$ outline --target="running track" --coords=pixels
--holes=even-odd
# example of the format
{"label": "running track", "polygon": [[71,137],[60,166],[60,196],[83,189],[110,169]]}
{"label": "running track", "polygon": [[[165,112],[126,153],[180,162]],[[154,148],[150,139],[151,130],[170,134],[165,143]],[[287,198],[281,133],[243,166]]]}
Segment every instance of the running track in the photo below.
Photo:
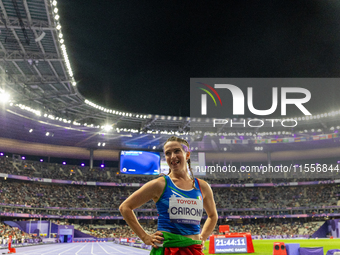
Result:
{"label": "running track", "polygon": [[[117,254],[126,254],[133,255],[131,254],[143,255],[150,254],[150,251],[142,249],[116,244],[112,242],[108,242],[102,243],[92,242],[94,243],[76,243],[54,244],[42,245],[16,248],[16,254],[23,255],[84,255],[90,254],[92,255]],[[7,249],[1,249],[0,254],[7,253]]]}

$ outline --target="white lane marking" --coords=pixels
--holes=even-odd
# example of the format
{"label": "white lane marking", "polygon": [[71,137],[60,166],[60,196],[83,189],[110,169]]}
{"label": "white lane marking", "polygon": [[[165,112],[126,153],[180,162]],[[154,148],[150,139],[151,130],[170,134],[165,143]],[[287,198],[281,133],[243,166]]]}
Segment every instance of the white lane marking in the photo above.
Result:
{"label": "white lane marking", "polygon": [[77,254],[89,244],[87,242],[86,245],[85,245],[79,250],[75,253],[75,255],[79,255]]}
{"label": "white lane marking", "polygon": [[122,251],[112,247],[113,246],[107,246],[110,248],[115,250],[119,252],[120,253],[125,254],[127,253],[122,252]]}
{"label": "white lane marking", "polygon": [[[44,255],[52,252],[53,253],[57,251],[61,250],[61,251],[65,249],[65,245],[67,244],[58,244],[62,246],[63,247],[59,247],[57,248],[51,249],[51,247],[46,247],[46,249],[40,250],[40,249],[37,250],[35,251],[29,253],[37,254],[36,253],[38,250],[38,252],[42,252],[41,255]],[[45,253],[46,250],[50,252],[47,252]],[[58,245],[53,245],[55,246],[59,245],[57,244]]]}
{"label": "white lane marking", "polygon": [[95,255],[93,252],[93,241],[92,243],[91,254],[94,255]]}
{"label": "white lane marking", "polygon": [[102,249],[108,254],[111,254],[107,252],[100,244],[101,243],[97,243],[100,247]]}
{"label": "white lane marking", "polygon": [[[124,250],[128,252],[133,252],[133,254],[137,253],[148,254],[150,253],[150,250],[144,250],[128,246],[121,245],[115,244],[115,245],[120,247],[118,248]],[[108,247],[116,250],[120,252],[121,253],[127,254],[124,252],[122,252],[116,249],[111,246],[108,246]]]}
{"label": "white lane marking", "polygon": [[73,246],[75,247],[71,247],[71,248],[64,251],[58,254],[59,255],[60,255],[66,252],[75,248],[78,248],[78,246]]}

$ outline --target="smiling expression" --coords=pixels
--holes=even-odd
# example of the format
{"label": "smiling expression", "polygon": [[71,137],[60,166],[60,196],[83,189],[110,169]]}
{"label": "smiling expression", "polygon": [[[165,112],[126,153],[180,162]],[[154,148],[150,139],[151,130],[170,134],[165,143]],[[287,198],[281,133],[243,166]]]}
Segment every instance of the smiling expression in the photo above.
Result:
{"label": "smiling expression", "polygon": [[176,141],[170,141],[165,144],[164,149],[165,156],[168,166],[169,164],[170,169],[175,171],[178,170],[186,170],[187,166],[187,160],[188,160],[190,156],[190,152],[187,152],[183,150],[182,144]]}

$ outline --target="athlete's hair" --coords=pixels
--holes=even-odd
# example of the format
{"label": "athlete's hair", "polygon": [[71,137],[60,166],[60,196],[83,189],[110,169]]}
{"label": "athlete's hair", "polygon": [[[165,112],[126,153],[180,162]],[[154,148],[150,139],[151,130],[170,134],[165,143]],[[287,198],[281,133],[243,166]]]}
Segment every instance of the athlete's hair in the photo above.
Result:
{"label": "athlete's hair", "polygon": [[[189,144],[186,140],[179,137],[173,136],[172,136],[164,143],[163,148],[164,150],[165,145],[169,142],[176,141],[174,142],[179,142],[182,146],[183,150],[186,152],[190,152],[190,148]],[[188,158],[187,162],[189,166],[189,170],[191,174],[192,184],[193,188],[196,189],[198,189],[195,186],[195,179],[191,166],[191,160],[189,156],[189,160]],[[169,171],[168,176],[171,172],[171,169],[169,166]]]}

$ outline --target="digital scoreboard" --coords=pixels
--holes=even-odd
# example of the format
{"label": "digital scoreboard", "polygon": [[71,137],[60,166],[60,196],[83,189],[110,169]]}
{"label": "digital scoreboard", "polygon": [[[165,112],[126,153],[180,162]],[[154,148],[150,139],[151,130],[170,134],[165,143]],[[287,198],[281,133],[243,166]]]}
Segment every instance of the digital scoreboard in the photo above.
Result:
{"label": "digital scoreboard", "polygon": [[210,240],[209,245],[209,254],[219,254],[224,253],[222,254],[237,253],[253,253],[255,252],[252,240],[251,235],[250,233],[242,233],[235,232],[231,233],[226,233],[222,235],[211,235],[209,239]]}
{"label": "digital scoreboard", "polygon": [[124,174],[147,175],[159,175],[160,165],[160,157],[159,153],[155,152],[139,151],[121,151],[120,156],[120,173]]}
{"label": "digital scoreboard", "polygon": [[247,247],[247,241],[246,237],[232,237],[228,238],[224,237],[219,237],[214,239],[215,253],[246,253],[248,252]]}

